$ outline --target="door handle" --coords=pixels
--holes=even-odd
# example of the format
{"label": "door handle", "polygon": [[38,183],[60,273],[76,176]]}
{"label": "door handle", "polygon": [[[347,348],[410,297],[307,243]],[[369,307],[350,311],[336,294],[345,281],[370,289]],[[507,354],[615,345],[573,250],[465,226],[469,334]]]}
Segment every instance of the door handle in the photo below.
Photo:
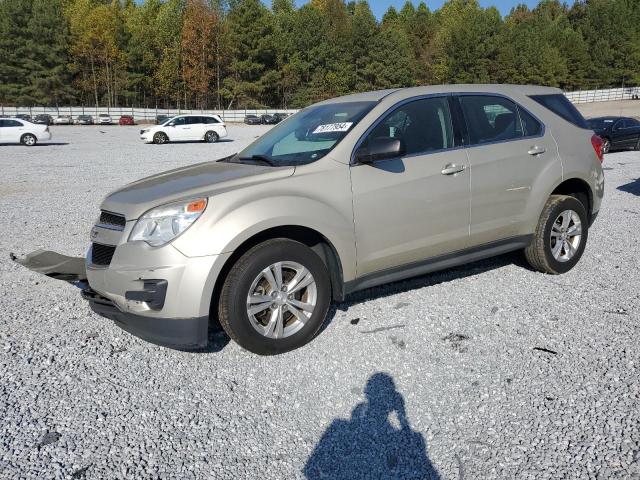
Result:
{"label": "door handle", "polygon": [[540,146],[534,145],[529,149],[527,153],[534,156],[542,154],[546,152],[546,150],[545,148]]}
{"label": "door handle", "polygon": [[444,175],[453,175],[457,173],[459,173],[465,170],[465,166],[463,165],[448,164],[442,169],[441,173]]}

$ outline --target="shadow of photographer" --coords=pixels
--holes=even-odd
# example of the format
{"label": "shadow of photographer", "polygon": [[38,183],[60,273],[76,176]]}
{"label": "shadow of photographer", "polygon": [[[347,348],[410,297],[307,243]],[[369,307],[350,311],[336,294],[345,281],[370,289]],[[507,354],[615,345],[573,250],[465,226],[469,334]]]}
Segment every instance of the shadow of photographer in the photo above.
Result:
{"label": "shadow of photographer", "polygon": [[345,479],[353,480],[361,478],[440,480],[439,474],[428,458],[425,441],[422,435],[412,429],[408,422],[402,395],[397,391],[392,377],[384,373],[376,373],[370,377],[365,388],[366,401],[359,404],[352,411],[350,420],[336,419],[326,430],[310,456],[304,468],[303,472],[309,480],[324,479]]}

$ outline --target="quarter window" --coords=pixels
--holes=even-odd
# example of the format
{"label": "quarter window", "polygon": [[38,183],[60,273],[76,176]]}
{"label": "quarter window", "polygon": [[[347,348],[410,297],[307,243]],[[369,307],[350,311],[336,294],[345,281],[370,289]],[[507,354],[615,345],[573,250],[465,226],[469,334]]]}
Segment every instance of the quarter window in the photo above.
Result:
{"label": "quarter window", "polygon": [[396,138],[402,140],[404,144],[406,155],[422,153],[450,148],[454,146],[451,117],[446,97],[438,97],[416,100],[401,106],[386,116],[368,135],[363,145],[376,138]]}
{"label": "quarter window", "polygon": [[522,125],[518,115],[518,109],[515,103],[505,98],[490,96],[470,95],[472,96],[461,96],[460,101],[468,130],[471,144],[479,144],[514,139],[523,137]]}

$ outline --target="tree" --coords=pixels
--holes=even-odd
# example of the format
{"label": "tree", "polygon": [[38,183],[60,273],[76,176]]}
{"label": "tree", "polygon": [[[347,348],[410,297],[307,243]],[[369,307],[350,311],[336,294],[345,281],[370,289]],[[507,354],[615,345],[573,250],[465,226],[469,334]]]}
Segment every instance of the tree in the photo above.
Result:
{"label": "tree", "polygon": [[229,34],[229,51],[231,59],[228,68],[228,75],[223,82],[224,92],[229,108],[234,104],[241,107],[252,107],[266,105],[274,101],[277,90],[274,85],[261,81],[262,77],[274,67],[276,61],[273,35],[274,29],[273,19],[268,9],[258,0],[238,0],[230,9],[227,18],[227,26]]}
{"label": "tree", "polygon": [[215,46],[215,36],[219,20],[216,12],[202,0],[188,0],[185,12],[182,33],[182,70],[185,87],[189,93],[195,96],[195,108],[207,108],[210,88],[216,75],[215,64],[216,51]]}

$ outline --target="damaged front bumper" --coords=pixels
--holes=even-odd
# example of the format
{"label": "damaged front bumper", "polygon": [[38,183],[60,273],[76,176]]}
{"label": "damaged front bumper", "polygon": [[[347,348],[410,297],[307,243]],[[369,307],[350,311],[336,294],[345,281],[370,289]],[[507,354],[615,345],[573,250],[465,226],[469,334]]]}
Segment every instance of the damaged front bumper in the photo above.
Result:
{"label": "damaged front bumper", "polygon": [[[144,340],[160,345],[178,349],[196,349],[206,347],[208,340],[209,315],[192,318],[164,318],[138,314],[121,309],[115,302],[92,289],[88,282],[86,260],[80,257],[72,257],[49,251],[38,250],[29,254],[21,259],[12,254],[10,259],[31,270],[52,278],[65,281],[81,289],[81,295],[88,302],[91,309],[98,314],[113,321],[122,329]],[[124,295],[127,301],[143,303],[152,310],[160,310],[164,306],[167,289],[167,281],[163,279],[142,281],[142,290],[126,291]]]}

